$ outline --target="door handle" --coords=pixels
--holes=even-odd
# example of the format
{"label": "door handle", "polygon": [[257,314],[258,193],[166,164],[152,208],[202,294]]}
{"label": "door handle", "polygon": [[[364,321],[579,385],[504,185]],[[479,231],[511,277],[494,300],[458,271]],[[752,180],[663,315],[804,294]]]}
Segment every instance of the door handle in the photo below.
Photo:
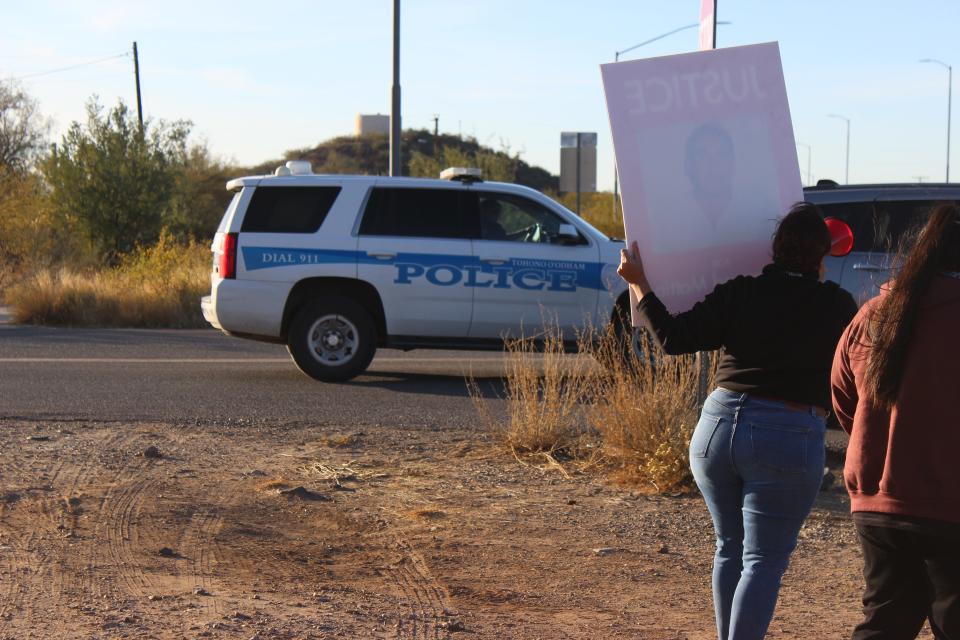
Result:
{"label": "door handle", "polygon": [[397,254],[396,253],[376,252],[367,252],[367,256],[375,258],[379,260],[388,260],[396,258]]}
{"label": "door handle", "polygon": [[496,265],[502,265],[507,263],[507,259],[503,258],[486,258],[482,257],[479,258],[480,262],[487,264]]}
{"label": "door handle", "polygon": [[855,270],[872,271],[889,271],[891,267],[887,267],[865,263],[855,263],[852,268]]}

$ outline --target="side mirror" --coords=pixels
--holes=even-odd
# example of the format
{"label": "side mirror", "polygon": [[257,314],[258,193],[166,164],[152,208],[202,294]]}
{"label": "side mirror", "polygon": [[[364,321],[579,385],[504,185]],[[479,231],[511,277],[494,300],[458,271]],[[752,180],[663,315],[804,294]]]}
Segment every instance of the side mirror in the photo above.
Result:
{"label": "side mirror", "polygon": [[843,221],[837,218],[828,217],[824,220],[830,233],[831,241],[831,248],[829,254],[834,257],[843,257],[847,255],[852,251],[854,244],[854,235],[850,227]]}

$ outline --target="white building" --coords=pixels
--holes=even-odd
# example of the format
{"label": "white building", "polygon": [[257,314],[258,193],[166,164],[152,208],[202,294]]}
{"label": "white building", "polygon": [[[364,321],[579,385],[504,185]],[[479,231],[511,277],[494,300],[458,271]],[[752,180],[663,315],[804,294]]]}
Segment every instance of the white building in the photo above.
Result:
{"label": "white building", "polygon": [[390,126],[390,118],[388,115],[374,114],[357,114],[355,121],[355,135],[358,137],[377,134],[381,135],[385,135],[389,134]]}

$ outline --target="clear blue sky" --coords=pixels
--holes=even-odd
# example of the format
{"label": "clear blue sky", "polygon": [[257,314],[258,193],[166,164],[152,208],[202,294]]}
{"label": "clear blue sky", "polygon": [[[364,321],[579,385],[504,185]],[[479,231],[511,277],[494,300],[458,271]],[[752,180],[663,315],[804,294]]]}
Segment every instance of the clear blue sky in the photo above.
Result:
{"label": "clear blue sky", "polygon": [[[0,79],[16,78],[127,52],[135,39],[140,49],[143,101],[147,118],[193,120],[196,140],[205,140],[213,154],[247,165],[279,157],[286,149],[307,147],[334,136],[352,133],[355,113],[390,113],[392,1],[388,0],[337,2],[219,2],[170,0],[152,4],[121,0],[78,2],[35,0],[4,7],[0,24]],[[598,131],[599,189],[612,189],[612,147],[598,65],[612,60],[615,52],[697,20],[700,0],[404,0],[402,10],[403,127],[432,128],[433,114],[439,114],[441,131],[475,136],[480,142],[521,152],[524,160],[558,172],[560,131]],[[845,124],[826,115],[834,112],[851,118],[850,182],[943,180],[946,156],[947,70],[918,60],[933,57],[960,66],[960,3],[956,0],[811,0],[790,2],[771,0],[719,0],[718,18],[734,24],[717,28],[719,47],[779,40],[796,139],[812,146],[812,175],[843,180]],[[20,84],[39,101],[43,113],[53,119],[57,138],[73,120],[82,120],[85,101],[94,93],[108,106],[120,98],[135,107],[132,58],[124,57],[67,71],[21,79]],[[625,60],[696,50],[697,29],[690,29],[631,52]],[[807,172],[807,148],[798,148],[801,172]],[[960,179],[960,165],[953,166],[953,179]]]}

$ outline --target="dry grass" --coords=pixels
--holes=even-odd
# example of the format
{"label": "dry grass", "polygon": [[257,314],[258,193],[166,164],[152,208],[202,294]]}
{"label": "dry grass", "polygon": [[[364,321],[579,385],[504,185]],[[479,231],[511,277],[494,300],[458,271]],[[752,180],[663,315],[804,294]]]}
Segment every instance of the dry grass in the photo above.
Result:
{"label": "dry grass", "polygon": [[548,328],[541,336],[505,341],[507,368],[505,395],[509,414],[503,421],[492,413],[475,380],[469,378],[468,383],[474,404],[485,424],[495,432],[519,460],[538,457],[555,466],[557,457],[578,457],[589,434],[583,420],[581,404],[583,386],[588,368],[584,360],[566,355],[560,331]]}
{"label": "dry grass", "polygon": [[411,519],[428,522],[435,522],[447,518],[447,514],[440,510],[425,508],[420,508],[408,512],[408,515]]}
{"label": "dry grass", "polygon": [[[594,355],[594,363],[587,358],[564,355],[557,330],[548,330],[540,346],[534,340],[507,342],[506,417],[499,420],[481,394],[475,381],[469,380],[473,401],[481,416],[520,461],[539,458],[565,472],[556,455],[576,460],[582,467],[605,468],[618,480],[663,492],[677,489],[689,483],[688,445],[697,420],[701,382],[701,364],[697,356],[641,358],[625,357],[623,347],[612,333],[580,336],[580,351]],[[707,371],[715,370],[716,359],[707,355]],[[702,388],[710,388],[712,380],[706,379]]]}
{"label": "dry grass", "polygon": [[169,236],[163,235],[156,245],[139,249],[124,258],[118,267],[76,272],[66,268],[42,270],[11,287],[7,293],[7,302],[14,307],[14,321],[22,323],[54,325],[193,328],[206,326],[199,308],[199,298],[209,290],[210,253],[206,246],[194,243],[185,246],[175,243]]}
{"label": "dry grass", "polygon": [[357,433],[338,433],[336,434],[330,434],[322,436],[318,441],[323,445],[332,448],[351,448],[361,445],[362,439]]}
{"label": "dry grass", "polygon": [[281,476],[274,476],[276,477],[267,478],[257,483],[255,487],[258,492],[273,492],[288,488],[291,486],[290,482],[285,478]]}
{"label": "dry grass", "polygon": [[[600,434],[605,459],[619,480],[633,484],[645,484],[660,492],[674,489],[690,481],[688,457],[689,442],[698,419],[702,369],[700,356],[664,356],[646,343],[643,351],[653,354],[653,358],[623,357],[622,350],[611,339],[603,340],[595,353],[603,372],[593,380],[594,398],[587,411],[590,422]],[[707,378],[702,388],[711,389],[711,378],[717,362],[715,357],[705,354]]]}

